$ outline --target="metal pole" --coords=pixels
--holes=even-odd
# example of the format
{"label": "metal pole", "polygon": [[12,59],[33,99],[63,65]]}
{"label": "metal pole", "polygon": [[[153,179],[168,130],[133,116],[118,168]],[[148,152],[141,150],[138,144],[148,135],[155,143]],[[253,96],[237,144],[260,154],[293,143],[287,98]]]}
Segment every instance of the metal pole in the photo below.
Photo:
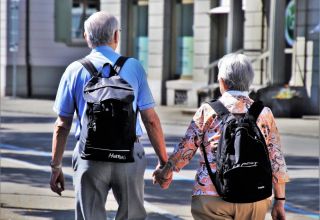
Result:
{"label": "metal pole", "polygon": [[275,0],[271,0],[270,17],[269,15],[270,21],[269,46],[270,55],[269,58],[269,70],[271,73],[270,77],[272,85],[283,85],[285,82],[285,65],[284,67],[285,60],[285,56],[284,52],[285,46],[284,30],[285,18],[284,14],[285,10],[285,1]]}
{"label": "metal pole", "polygon": [[20,0],[11,0],[10,3],[10,32],[9,43],[10,47],[9,48],[10,52],[12,52],[12,97],[14,98],[16,97],[17,83],[17,55],[19,43],[19,8]]}
{"label": "metal pole", "polygon": [[26,45],[25,52],[26,70],[26,74],[27,92],[27,97],[31,97],[32,95],[32,75],[31,71],[30,54],[30,1],[28,0],[26,0],[26,16],[25,25],[26,23],[25,40]]}
{"label": "metal pole", "polygon": [[17,82],[16,83],[17,77],[17,52],[15,51],[13,52],[12,53],[12,60],[13,58],[12,62],[13,64],[12,85],[12,97],[15,98],[16,98],[16,90],[17,90],[16,86]]}

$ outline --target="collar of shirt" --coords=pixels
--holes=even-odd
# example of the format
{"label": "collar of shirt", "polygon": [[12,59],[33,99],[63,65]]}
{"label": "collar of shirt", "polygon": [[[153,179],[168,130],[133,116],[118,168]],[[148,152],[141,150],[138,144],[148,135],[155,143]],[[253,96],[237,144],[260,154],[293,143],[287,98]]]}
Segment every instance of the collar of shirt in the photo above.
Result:
{"label": "collar of shirt", "polygon": [[239,96],[249,97],[249,95],[248,91],[241,91],[233,90],[229,90],[225,92],[222,96],[224,95]]}
{"label": "collar of shirt", "polygon": [[220,99],[219,99],[229,111],[230,112],[236,114],[241,114],[246,112],[252,103],[254,101],[249,98],[249,93],[246,91],[241,91],[231,90],[223,93]]}
{"label": "collar of shirt", "polygon": [[102,54],[106,57],[112,62],[115,63],[117,59],[118,59],[120,55],[113,50],[110,46],[104,45],[102,46],[98,46],[92,49],[91,54],[97,53],[97,52]]}

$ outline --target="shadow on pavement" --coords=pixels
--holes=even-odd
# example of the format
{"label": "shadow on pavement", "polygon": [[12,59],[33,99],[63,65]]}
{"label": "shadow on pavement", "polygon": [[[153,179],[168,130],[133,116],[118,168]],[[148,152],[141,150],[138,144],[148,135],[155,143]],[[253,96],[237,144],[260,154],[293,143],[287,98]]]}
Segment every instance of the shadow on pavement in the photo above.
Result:
{"label": "shadow on pavement", "polygon": [[75,219],[74,214],[74,210],[51,210],[45,209],[47,210],[35,209],[28,209],[24,210],[19,210],[14,212],[18,214],[21,216],[38,217],[49,218],[53,220],[73,220]]}
{"label": "shadow on pavement", "polygon": [[[295,178],[291,177],[290,182],[286,184],[286,191],[287,199],[288,203],[293,204],[294,207],[308,211],[315,212],[319,214],[319,186],[320,182],[319,179],[319,175],[314,176],[314,177],[307,173],[310,170],[319,169],[319,158],[315,156],[316,157],[298,156],[287,156],[285,157],[287,165],[289,165],[289,171],[294,175],[295,172],[299,172],[308,177],[308,178],[302,177],[304,178]],[[299,210],[296,211],[299,212]]]}
{"label": "shadow on pavement", "polygon": [[187,181],[177,180],[173,181],[168,189],[164,190],[160,188],[158,184],[154,185],[151,180],[146,180],[145,183],[145,200],[151,203],[155,202],[156,203],[161,203],[177,205],[190,205],[191,203],[192,188],[193,184],[191,181]]}
{"label": "shadow on pavement", "polygon": [[298,166],[296,165],[310,166],[314,166],[318,167],[319,165],[319,157],[318,157],[315,155],[314,157],[306,156],[287,156],[289,155],[285,156],[286,164],[289,165],[293,165]]}
{"label": "shadow on pavement", "polygon": [[[30,186],[50,189],[49,183],[50,179],[50,173],[43,171],[29,169],[17,168],[2,167],[1,170],[1,182],[7,182],[21,184],[26,184]],[[69,180],[65,182],[65,189],[73,190],[72,182],[72,178],[67,176],[64,177]],[[6,193],[4,188],[3,190],[2,188],[2,193]]]}
{"label": "shadow on pavement", "polygon": [[[74,220],[75,218],[74,214],[74,210],[56,210],[44,209],[46,210],[40,209],[19,209],[11,207],[5,207],[7,208],[15,211],[12,211],[20,216],[25,216],[20,218],[25,220],[25,217],[33,217],[38,218],[40,217],[45,218],[49,218],[53,220]],[[173,216],[159,215],[161,214],[150,212],[152,213],[148,213],[148,220],[173,220],[171,219],[178,220],[184,220],[180,218]],[[107,211],[107,216],[106,220],[112,220],[116,217],[116,212],[114,211]],[[19,220],[19,218],[14,219]]]}
{"label": "shadow on pavement", "polygon": [[[51,132],[7,132],[1,132],[0,135],[1,144],[7,144],[16,146],[30,150],[36,150],[46,152],[51,152],[52,138],[53,133]],[[76,140],[73,134],[69,135],[67,143],[66,150],[73,150],[76,142]]]}
{"label": "shadow on pavement", "polygon": [[[33,164],[41,166],[45,166],[49,167],[49,164],[51,159],[51,155],[48,154],[44,155],[36,155],[22,154],[18,154],[3,152],[1,152],[1,156],[4,158],[13,158],[17,160],[29,162]],[[70,167],[72,163],[72,156],[70,155],[65,155],[63,159],[63,167]]]}
{"label": "shadow on pavement", "polygon": [[41,117],[31,116],[1,116],[1,123],[24,123],[22,124],[29,123],[35,124],[42,123],[50,123],[54,124],[56,117],[49,117],[45,116]]}
{"label": "shadow on pavement", "polygon": [[[296,213],[301,209],[307,212],[319,213],[319,178],[292,178],[289,183],[286,184],[286,191],[287,199],[288,203],[293,204],[294,207],[297,208]],[[303,214],[305,213],[301,213],[299,214]]]}

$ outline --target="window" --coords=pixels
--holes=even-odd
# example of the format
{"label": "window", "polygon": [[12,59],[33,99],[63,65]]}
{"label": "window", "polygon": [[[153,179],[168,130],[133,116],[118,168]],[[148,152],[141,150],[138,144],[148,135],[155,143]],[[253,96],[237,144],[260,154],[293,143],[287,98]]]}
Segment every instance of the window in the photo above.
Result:
{"label": "window", "polygon": [[177,1],[175,14],[176,16],[176,21],[175,25],[176,33],[176,63],[176,68],[175,73],[177,78],[189,78],[192,76],[193,66],[193,25],[194,5],[192,0],[180,0],[182,1]]}
{"label": "window", "polygon": [[194,0],[167,0],[165,6],[164,29],[164,41],[167,46],[163,48],[164,52],[164,66],[165,70],[164,71],[168,73],[167,77],[171,80],[184,79],[192,79],[193,69],[194,45],[194,35],[193,31],[194,19]]}
{"label": "window", "polygon": [[84,32],[83,26],[84,22],[89,16],[95,12],[100,10],[100,0],[55,0],[55,40],[59,42],[63,42],[69,45],[75,46],[79,45],[86,45],[85,41],[83,37],[83,30]]}
{"label": "window", "polygon": [[121,51],[126,55],[134,57],[138,59],[147,71],[148,65],[148,42],[149,44],[148,37],[148,0],[132,0],[130,1],[126,1],[128,11],[122,11],[122,23],[126,28],[125,32],[123,32],[123,37],[126,33],[127,39],[122,39],[121,46],[126,47],[125,51]]}

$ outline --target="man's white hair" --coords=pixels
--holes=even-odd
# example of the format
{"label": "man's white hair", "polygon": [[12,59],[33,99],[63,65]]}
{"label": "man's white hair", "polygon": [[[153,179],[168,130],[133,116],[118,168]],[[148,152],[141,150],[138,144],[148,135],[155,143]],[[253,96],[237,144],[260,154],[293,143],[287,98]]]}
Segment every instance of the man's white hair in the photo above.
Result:
{"label": "man's white hair", "polygon": [[221,78],[224,80],[230,90],[247,91],[249,91],[249,88],[253,81],[254,76],[254,72],[250,61],[245,55],[241,54],[236,54],[232,53],[226,55],[219,60],[218,67],[219,68],[218,79]]}
{"label": "man's white hair", "polygon": [[111,43],[114,36],[114,34],[118,29],[119,31],[119,25],[118,20],[114,16],[102,11],[92,14],[84,23],[84,29],[87,35],[88,43],[89,47],[92,48],[102,45],[106,44]]}

